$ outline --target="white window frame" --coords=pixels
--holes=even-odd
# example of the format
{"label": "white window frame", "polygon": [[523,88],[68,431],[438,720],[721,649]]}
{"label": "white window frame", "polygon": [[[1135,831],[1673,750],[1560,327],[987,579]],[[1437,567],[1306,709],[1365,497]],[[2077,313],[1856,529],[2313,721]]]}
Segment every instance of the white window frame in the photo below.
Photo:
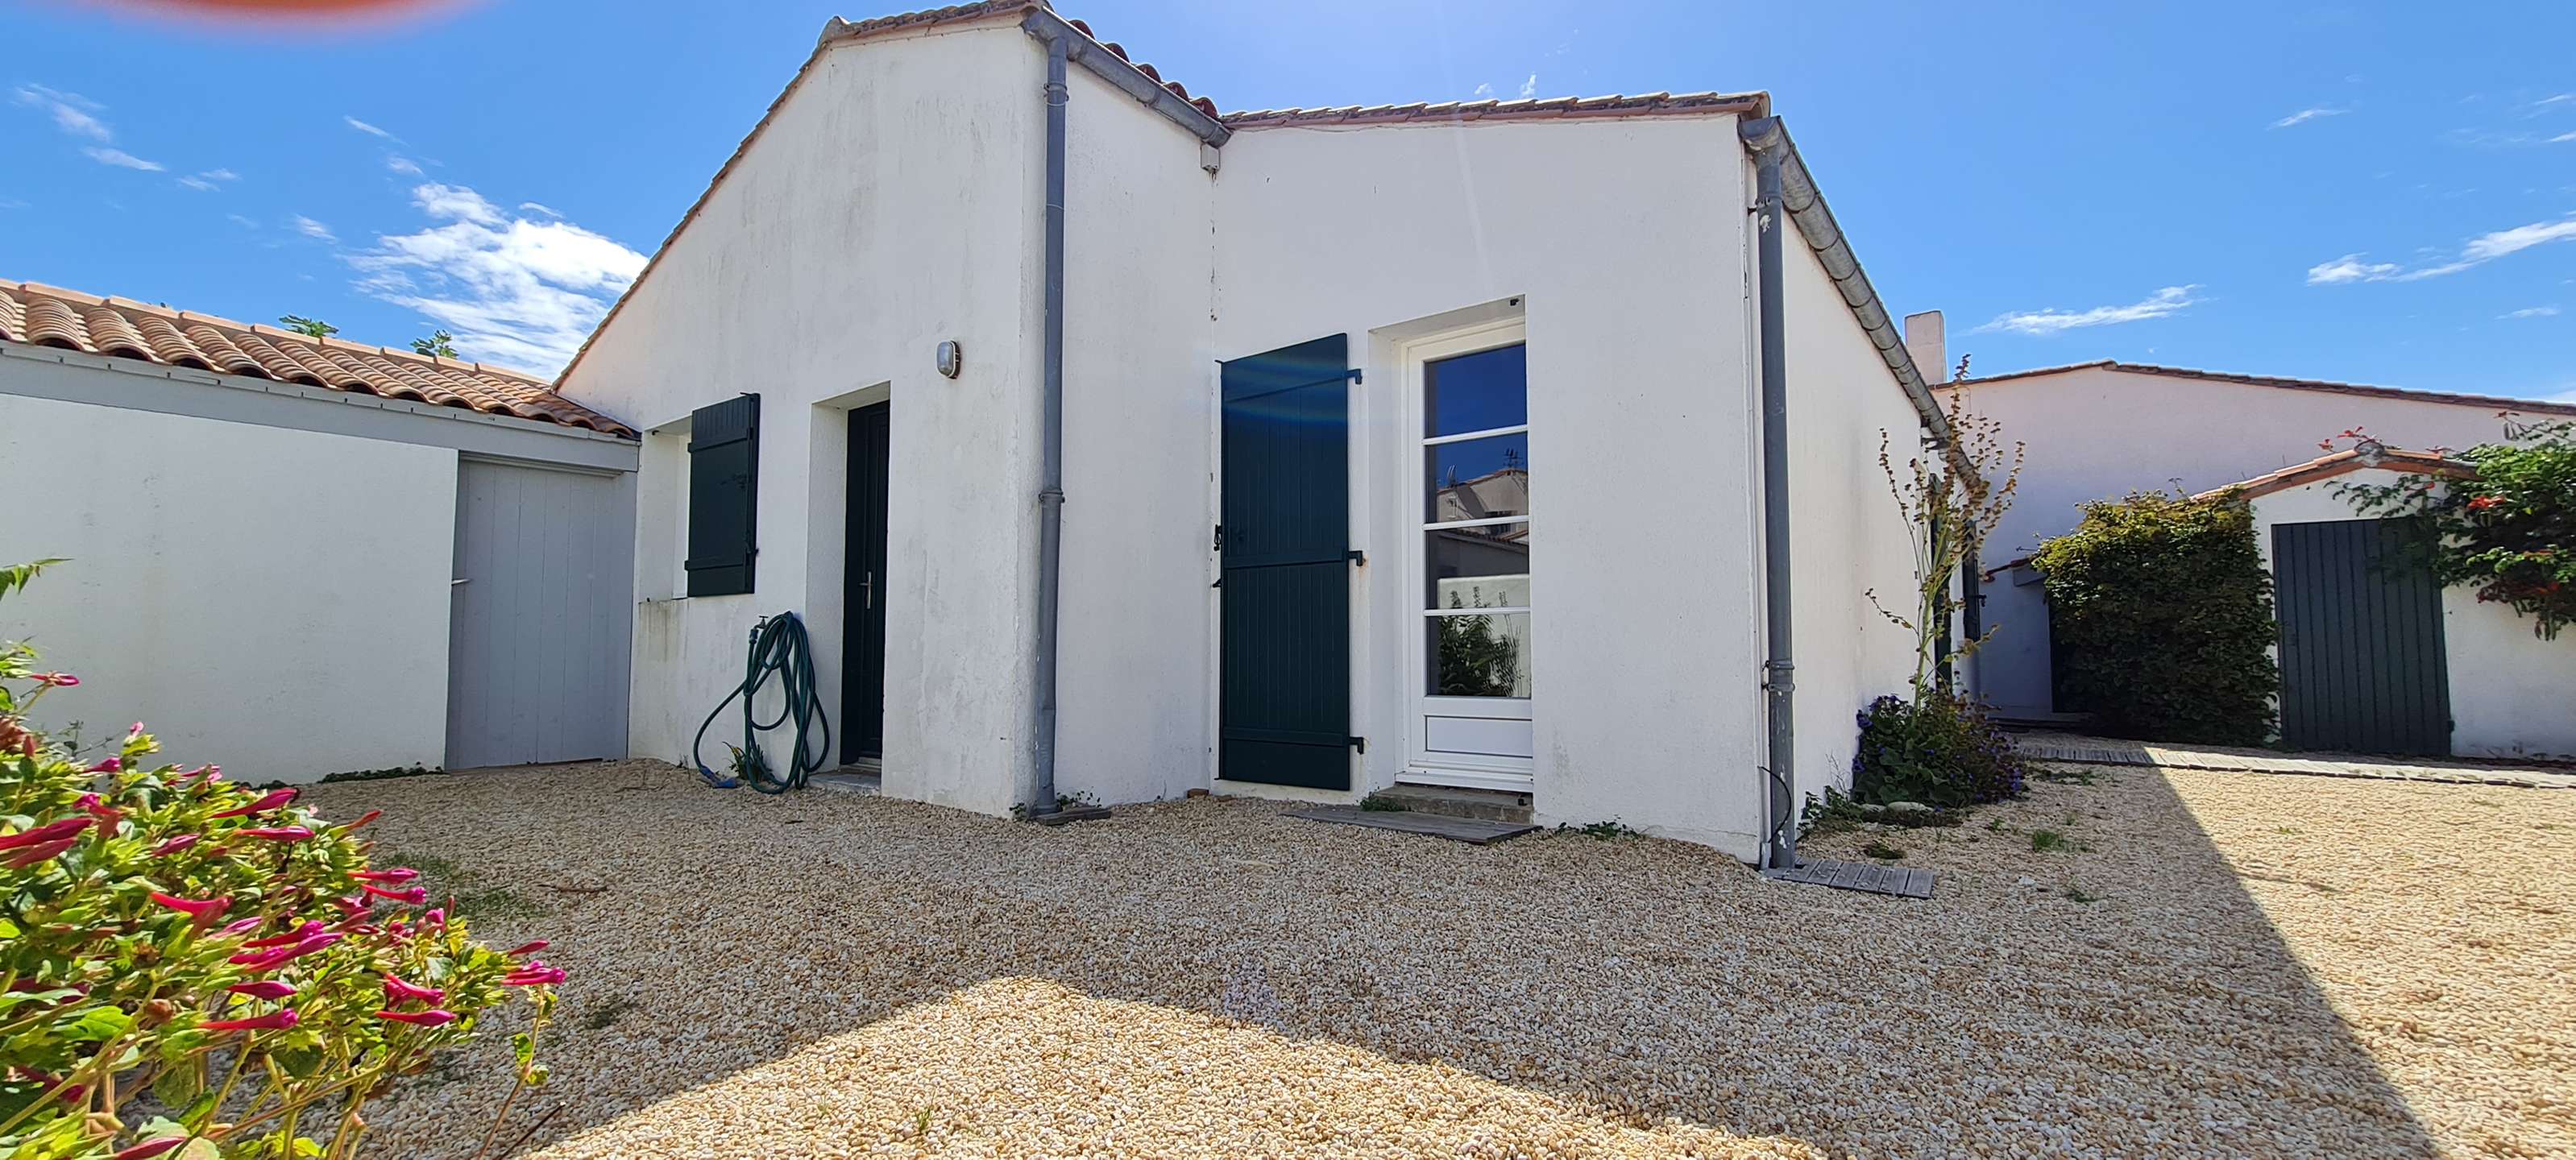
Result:
{"label": "white window frame", "polygon": [[[1526,319],[1515,316],[1409,341],[1398,345],[1399,389],[1396,485],[1392,526],[1399,531],[1398,583],[1392,586],[1402,629],[1402,668],[1397,685],[1405,733],[1404,762],[1398,781],[1527,792],[1533,786],[1534,758],[1429,751],[1426,742],[1426,718],[1436,716],[1508,721],[1534,720],[1535,678],[1531,698],[1437,697],[1424,691],[1428,668],[1426,624],[1435,611],[1423,608],[1428,530],[1529,522],[1533,541],[1538,537],[1538,500],[1533,494],[1530,515],[1437,522],[1426,520],[1424,455],[1429,446],[1529,432],[1528,423],[1452,435],[1426,437],[1426,367],[1430,362],[1527,343]],[[1537,599],[1534,569],[1529,605],[1482,609],[1486,613],[1531,613]]]}

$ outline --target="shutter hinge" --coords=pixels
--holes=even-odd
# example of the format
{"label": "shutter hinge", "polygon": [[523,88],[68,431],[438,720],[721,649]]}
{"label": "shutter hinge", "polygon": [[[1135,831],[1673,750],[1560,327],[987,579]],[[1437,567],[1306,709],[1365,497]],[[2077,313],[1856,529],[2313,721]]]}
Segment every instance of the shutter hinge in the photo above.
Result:
{"label": "shutter hinge", "polygon": [[1222,552],[1224,544],[1224,530],[1221,523],[1213,526],[1211,551]]}
{"label": "shutter hinge", "polygon": [[1362,755],[1366,754],[1367,748],[1366,738],[1361,736],[1349,736],[1348,745]]}
{"label": "shutter hinge", "polygon": [[1363,550],[1353,549],[1345,552],[1346,561],[1362,566],[1366,565],[1366,556]]}
{"label": "shutter hinge", "polygon": [[1360,368],[1350,368],[1346,373],[1348,381],[1354,384],[1359,384],[1363,383],[1363,370]]}

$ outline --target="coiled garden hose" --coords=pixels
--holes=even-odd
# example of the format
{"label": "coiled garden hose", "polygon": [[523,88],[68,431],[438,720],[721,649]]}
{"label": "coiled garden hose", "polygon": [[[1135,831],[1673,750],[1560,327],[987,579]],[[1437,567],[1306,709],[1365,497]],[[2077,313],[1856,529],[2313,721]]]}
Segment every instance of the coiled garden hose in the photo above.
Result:
{"label": "coiled garden hose", "polygon": [[[750,632],[744,678],[706,718],[693,741],[692,757],[702,778],[713,788],[732,789],[746,781],[758,792],[776,794],[805,787],[809,772],[822,768],[831,751],[830,723],[818,699],[807,633],[801,621],[792,611],[760,619]],[[704,763],[700,750],[708,730],[736,698],[743,704],[743,742],[739,751],[740,780],[719,776]],[[759,744],[759,734],[790,723],[794,724],[790,765],[784,778],[774,777]],[[757,694],[774,674],[781,680],[784,700],[778,717],[766,723],[757,721],[754,706]],[[821,743],[818,751],[809,746],[809,735],[819,730]]]}

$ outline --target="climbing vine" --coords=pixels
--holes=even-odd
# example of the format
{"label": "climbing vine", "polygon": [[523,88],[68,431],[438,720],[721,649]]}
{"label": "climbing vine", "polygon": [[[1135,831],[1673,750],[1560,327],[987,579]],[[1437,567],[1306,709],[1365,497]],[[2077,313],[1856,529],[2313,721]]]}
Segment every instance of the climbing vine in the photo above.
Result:
{"label": "climbing vine", "polygon": [[2456,456],[2474,466],[2474,474],[2461,478],[2415,473],[2388,484],[2343,484],[2336,491],[2365,516],[2403,520],[2414,550],[2428,560],[2439,583],[2470,588],[2481,602],[2502,604],[2533,620],[2534,635],[2551,640],[2576,619],[2576,421],[2524,422],[2507,415],[2504,441],[2480,445]]}

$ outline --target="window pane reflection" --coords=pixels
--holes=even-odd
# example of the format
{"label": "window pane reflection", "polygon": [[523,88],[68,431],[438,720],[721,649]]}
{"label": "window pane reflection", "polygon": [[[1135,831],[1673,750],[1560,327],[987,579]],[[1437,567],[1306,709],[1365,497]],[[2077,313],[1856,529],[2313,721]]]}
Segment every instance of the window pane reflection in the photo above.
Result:
{"label": "window pane reflection", "polygon": [[1425,608],[1528,607],[1529,529],[1527,522],[1438,529],[1426,532],[1427,587]]}
{"label": "window pane reflection", "polygon": [[1521,433],[1430,446],[1425,449],[1427,476],[1426,522],[1438,522],[1529,514],[1528,435]]}
{"label": "window pane reflection", "polygon": [[1426,363],[1424,378],[1425,436],[1433,437],[1527,424],[1525,347],[1516,345]]}
{"label": "window pane reflection", "polygon": [[1530,613],[1483,613],[1463,615],[1431,615],[1425,617],[1428,694],[1433,696],[1520,698],[1530,697]]}

